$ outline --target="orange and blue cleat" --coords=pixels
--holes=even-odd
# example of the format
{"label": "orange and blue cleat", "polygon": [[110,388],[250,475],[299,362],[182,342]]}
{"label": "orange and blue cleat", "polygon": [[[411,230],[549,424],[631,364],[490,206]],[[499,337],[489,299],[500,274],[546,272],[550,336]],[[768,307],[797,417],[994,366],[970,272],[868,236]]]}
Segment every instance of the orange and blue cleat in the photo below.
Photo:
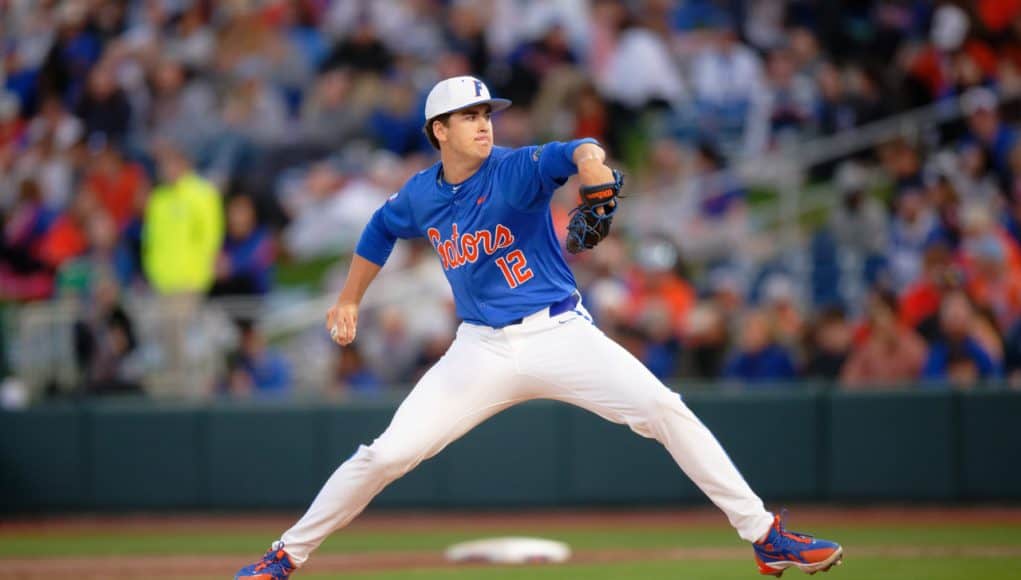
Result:
{"label": "orange and blue cleat", "polygon": [[809,574],[814,574],[819,571],[828,571],[832,566],[841,564],[843,553],[842,547],[834,542],[816,538],[810,535],[786,531],[783,526],[781,515],[776,515],[767,536],[762,540],[753,544],[756,560],[761,574],[780,577],[787,568],[795,567]]}
{"label": "orange and blue cleat", "polygon": [[284,551],[282,542],[275,542],[259,562],[243,568],[236,574],[235,580],[287,580],[296,567],[291,560],[289,555]]}

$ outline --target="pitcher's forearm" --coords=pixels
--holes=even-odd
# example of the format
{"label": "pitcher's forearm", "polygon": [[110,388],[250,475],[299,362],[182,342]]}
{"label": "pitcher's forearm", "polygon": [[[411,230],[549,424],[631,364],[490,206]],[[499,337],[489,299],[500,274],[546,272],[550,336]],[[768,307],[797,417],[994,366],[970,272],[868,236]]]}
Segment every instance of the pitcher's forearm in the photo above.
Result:
{"label": "pitcher's forearm", "polygon": [[360,304],[361,301],[368,287],[377,275],[382,267],[354,253],[344,286],[338,297],[337,302],[342,303]]}
{"label": "pitcher's forearm", "polygon": [[606,165],[606,155],[604,150],[597,145],[590,143],[583,143],[574,150],[573,158],[581,184],[585,186],[613,182],[613,171]]}

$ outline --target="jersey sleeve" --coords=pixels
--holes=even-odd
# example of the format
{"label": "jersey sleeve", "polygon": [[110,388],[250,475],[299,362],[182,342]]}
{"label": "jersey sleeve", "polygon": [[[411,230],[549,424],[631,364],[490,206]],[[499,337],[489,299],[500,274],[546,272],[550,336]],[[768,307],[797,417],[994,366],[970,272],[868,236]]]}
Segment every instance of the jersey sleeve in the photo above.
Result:
{"label": "jersey sleeve", "polygon": [[356,254],[380,266],[384,265],[390,254],[397,239],[408,239],[422,236],[420,232],[411,210],[410,197],[403,189],[390,197],[373,215],[364,229],[355,250]]}
{"label": "jersey sleeve", "polygon": [[536,146],[524,147],[516,150],[507,157],[504,167],[509,174],[504,177],[515,185],[515,194],[511,202],[517,208],[531,211],[542,209],[551,199],[554,192],[566,182],[569,177],[578,171],[573,159],[574,150],[580,145],[586,143],[599,144],[595,139],[586,138],[565,142],[552,142]]}

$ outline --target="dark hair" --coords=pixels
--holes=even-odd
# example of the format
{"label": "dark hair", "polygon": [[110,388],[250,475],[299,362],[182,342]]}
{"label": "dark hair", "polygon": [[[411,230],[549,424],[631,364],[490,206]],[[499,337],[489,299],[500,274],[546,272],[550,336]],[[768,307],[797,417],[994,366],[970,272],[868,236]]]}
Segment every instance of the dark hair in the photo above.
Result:
{"label": "dark hair", "polygon": [[25,178],[19,185],[18,197],[22,200],[32,203],[39,203],[42,199],[42,191],[38,182],[32,178]]}
{"label": "dark hair", "polygon": [[439,150],[440,146],[438,141],[432,129],[433,123],[437,121],[441,122],[444,126],[448,126],[451,113],[447,113],[438,115],[430,119],[428,119],[423,127],[423,130],[428,140],[434,149]]}
{"label": "dark hair", "polygon": [[696,144],[696,149],[701,156],[710,162],[717,168],[722,168],[725,164],[726,160],[716,144],[711,138],[703,136],[699,138]]}

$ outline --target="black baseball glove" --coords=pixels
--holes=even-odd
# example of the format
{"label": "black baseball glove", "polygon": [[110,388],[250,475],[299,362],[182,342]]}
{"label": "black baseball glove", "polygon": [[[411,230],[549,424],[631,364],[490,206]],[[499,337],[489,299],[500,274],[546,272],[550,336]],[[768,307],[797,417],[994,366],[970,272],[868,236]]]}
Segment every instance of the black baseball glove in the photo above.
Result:
{"label": "black baseball glove", "polygon": [[580,188],[582,202],[571,211],[571,219],[568,226],[567,249],[572,254],[593,248],[608,235],[614,214],[619,206],[620,193],[623,183],[623,174],[617,170],[613,170],[614,181]]}

